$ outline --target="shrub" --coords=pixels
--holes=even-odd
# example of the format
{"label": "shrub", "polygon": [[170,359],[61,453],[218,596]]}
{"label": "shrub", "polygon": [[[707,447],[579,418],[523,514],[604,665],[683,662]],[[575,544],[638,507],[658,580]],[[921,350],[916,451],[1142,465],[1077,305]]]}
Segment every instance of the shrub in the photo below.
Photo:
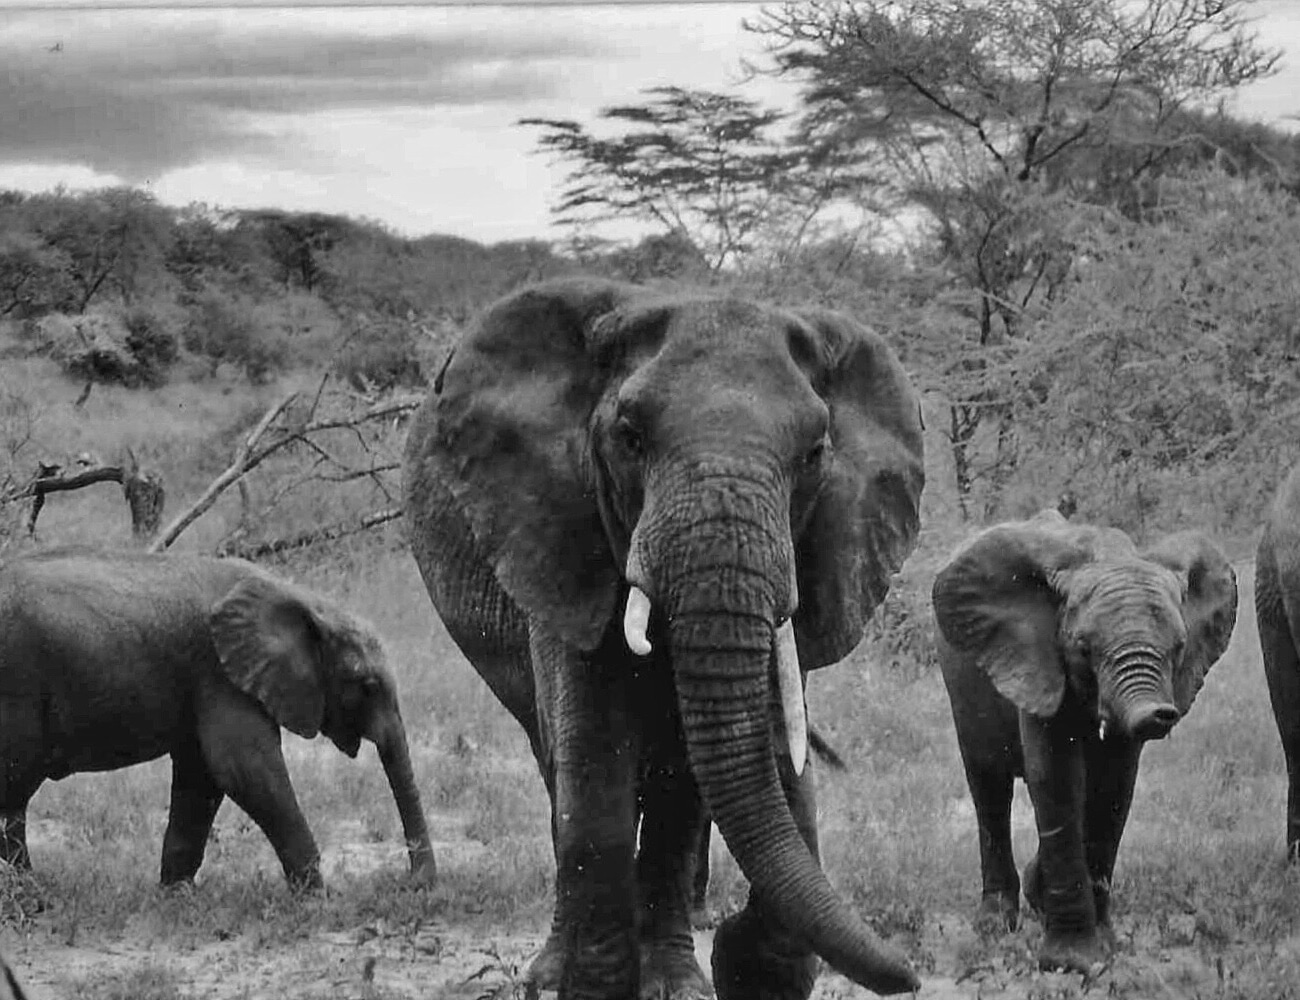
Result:
{"label": "shrub", "polygon": [[79,379],[108,384],[118,384],[132,388],[150,383],[151,374],[148,368],[133,352],[128,344],[129,330],[119,318],[110,314],[93,312],[80,315],[49,314],[28,325],[25,337],[32,342],[36,352],[49,354],[67,374]]}
{"label": "shrub", "polygon": [[287,346],[277,331],[269,330],[261,323],[255,306],[244,297],[231,297],[215,291],[208,291],[197,296],[191,307],[183,335],[185,347],[210,359],[213,370],[223,361],[241,367],[250,381],[256,384],[264,383],[277,371],[283,368],[287,357]]}
{"label": "shrub", "polygon": [[179,337],[159,314],[143,308],[136,308],[128,311],[122,318],[126,329],[125,346],[141,367],[146,382],[153,386],[161,384],[165,379],[166,370],[176,361],[179,349]]}
{"label": "shrub", "polygon": [[355,328],[335,357],[333,371],[359,391],[386,390],[398,387],[418,387],[424,384],[422,368],[419,357],[419,346],[409,324],[396,320],[364,324]]}

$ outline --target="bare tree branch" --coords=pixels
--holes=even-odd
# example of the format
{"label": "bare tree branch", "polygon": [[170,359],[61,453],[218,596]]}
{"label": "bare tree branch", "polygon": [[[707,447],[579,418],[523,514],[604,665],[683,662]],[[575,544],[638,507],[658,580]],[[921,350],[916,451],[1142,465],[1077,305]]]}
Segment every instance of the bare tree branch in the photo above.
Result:
{"label": "bare tree branch", "polygon": [[224,556],[236,556],[249,559],[257,559],[334,540],[376,528],[402,517],[403,513],[400,508],[392,508],[370,513],[355,521],[338,523],[321,528],[309,530],[287,537],[266,540],[254,543],[231,540],[219,547],[218,554]]}
{"label": "bare tree branch", "polygon": [[267,457],[269,450],[264,450],[255,454],[253,449],[270,427],[283,413],[296,397],[297,393],[291,393],[268,410],[242,444],[230,466],[213,481],[199,498],[168,525],[148,547],[148,552],[159,552],[168,548],[190,524],[210,508],[221,494]]}

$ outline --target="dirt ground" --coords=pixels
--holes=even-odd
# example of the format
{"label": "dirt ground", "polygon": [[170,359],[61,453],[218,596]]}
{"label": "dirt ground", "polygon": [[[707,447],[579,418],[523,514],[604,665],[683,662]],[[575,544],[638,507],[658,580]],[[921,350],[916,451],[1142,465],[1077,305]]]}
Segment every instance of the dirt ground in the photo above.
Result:
{"label": "dirt ground", "polygon": [[[542,941],[542,926],[506,934],[436,921],[413,928],[388,926],[381,919],[344,930],[310,934],[289,944],[268,945],[253,935],[220,936],[184,949],[126,930],[115,940],[66,946],[40,930],[23,939],[5,935],[4,946],[35,1000],[66,1000],[83,995],[126,999],[127,993],[103,988],[118,975],[124,985],[150,964],[165,968],[175,991],[159,994],[223,1000],[242,998],[382,1000],[413,998],[457,1000],[500,1000],[525,996],[518,977]],[[1044,974],[1033,969],[1032,953],[1040,931],[1031,918],[1022,930],[991,947],[979,942],[965,915],[953,913],[928,917],[912,950],[923,977],[922,996],[933,1000],[1078,997],[1185,998],[1271,995],[1233,989],[1233,981],[1251,961],[1245,950],[1226,963],[1205,947],[1208,930],[1190,913],[1163,918],[1160,927],[1117,926],[1122,947],[1110,967],[1091,979],[1075,974]],[[335,839],[323,862],[326,872],[362,873],[404,864],[399,847],[364,842],[361,830],[356,841]],[[442,865],[471,864],[483,845],[456,836],[452,817],[435,817],[433,824]],[[822,975],[813,994],[815,1000],[847,1000],[871,995],[829,970]],[[702,967],[708,970],[713,931],[697,931],[696,946]],[[1299,937],[1279,946],[1300,960]],[[58,835],[57,829],[33,829],[34,840]],[[1292,987],[1278,984],[1278,997]],[[1268,949],[1276,960],[1279,945]]]}

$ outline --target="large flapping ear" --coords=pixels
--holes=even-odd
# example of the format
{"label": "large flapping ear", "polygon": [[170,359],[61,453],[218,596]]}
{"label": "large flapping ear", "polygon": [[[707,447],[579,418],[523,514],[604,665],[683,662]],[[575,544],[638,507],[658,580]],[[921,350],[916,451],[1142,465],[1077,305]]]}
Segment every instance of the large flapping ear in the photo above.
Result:
{"label": "large flapping ear", "polygon": [[919,397],[894,353],[878,334],[837,313],[811,310],[799,315],[815,343],[814,386],[829,407],[833,459],[826,483],[804,531],[797,542],[796,563],[800,603],[795,618],[800,662],[807,670],[839,661],[858,644],[867,621],[888,590],[890,581],[914,547],[919,527],[919,502],[925,479]]}
{"label": "large flapping ear", "polygon": [[1039,516],[1031,521],[999,525],[982,532],[965,544],[936,576],[932,592],[936,620],[945,640],[985,672],[999,692],[1022,710],[1041,717],[1051,717],[1059,708],[1066,689],[1066,675],[1058,640],[1059,609],[1067,594],[1070,571],[1091,560],[1090,532],[1067,525],[1064,519]]}
{"label": "large flapping ear", "polygon": [[566,641],[584,650],[596,647],[613,612],[622,575],[611,553],[597,503],[587,427],[606,378],[592,345],[602,321],[637,294],[635,287],[598,280],[570,279],[526,288],[499,302],[460,341],[414,425],[407,448],[407,497],[449,490],[456,510],[421,514],[468,521],[478,551],[492,567],[501,586],[525,612],[542,618]]}
{"label": "large flapping ear", "polygon": [[1173,679],[1174,699],[1179,712],[1186,713],[1199,691],[1210,668],[1226,651],[1235,625],[1238,596],[1235,572],[1223,552],[1201,532],[1187,531],[1168,536],[1143,552],[1143,556],[1168,568],[1179,576],[1184,587],[1182,612],[1187,632],[1186,646],[1181,662],[1176,666]]}
{"label": "large flapping ear", "polygon": [[260,702],[279,725],[309,739],[318,734],[324,713],[324,693],[320,668],[322,635],[311,608],[298,592],[269,578],[258,575],[243,579],[211,609],[210,630],[220,663],[227,675],[237,686]]}

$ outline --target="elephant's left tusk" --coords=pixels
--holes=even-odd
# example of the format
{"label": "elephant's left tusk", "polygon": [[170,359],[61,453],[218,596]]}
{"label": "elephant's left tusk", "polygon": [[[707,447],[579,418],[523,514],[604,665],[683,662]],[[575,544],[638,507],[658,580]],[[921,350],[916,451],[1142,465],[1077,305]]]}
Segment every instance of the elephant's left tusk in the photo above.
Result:
{"label": "elephant's left tusk", "polygon": [[788,619],[776,631],[777,676],[786,733],[795,775],[801,775],[806,763],[808,742],[807,735],[807,724],[801,673],[792,620]]}
{"label": "elephant's left tusk", "polygon": [[651,605],[648,596],[638,587],[632,586],[629,591],[624,618],[624,631],[626,641],[631,651],[640,656],[648,655],[652,648],[646,634],[650,617]]}

